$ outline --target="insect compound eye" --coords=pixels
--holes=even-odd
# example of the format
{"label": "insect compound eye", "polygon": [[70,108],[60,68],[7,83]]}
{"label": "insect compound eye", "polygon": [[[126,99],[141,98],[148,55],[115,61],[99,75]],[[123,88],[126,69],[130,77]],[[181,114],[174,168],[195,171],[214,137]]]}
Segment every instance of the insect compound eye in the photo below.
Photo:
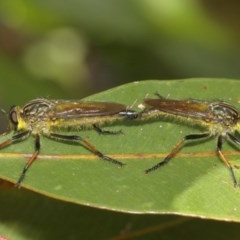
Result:
{"label": "insect compound eye", "polygon": [[11,107],[9,114],[9,118],[11,122],[15,125],[18,125],[18,118],[16,108],[14,105],[13,107]]}

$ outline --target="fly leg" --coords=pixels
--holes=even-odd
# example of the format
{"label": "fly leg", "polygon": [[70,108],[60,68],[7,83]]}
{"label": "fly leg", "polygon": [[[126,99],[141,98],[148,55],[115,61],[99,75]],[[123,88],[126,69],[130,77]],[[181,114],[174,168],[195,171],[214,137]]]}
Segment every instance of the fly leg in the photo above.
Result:
{"label": "fly leg", "polygon": [[0,149],[4,148],[9,145],[18,141],[22,141],[26,139],[28,136],[29,138],[30,133],[29,131],[25,131],[20,133],[19,133],[15,135],[1,143],[0,144]]}
{"label": "fly leg", "polygon": [[40,136],[37,134],[35,137],[35,151],[29,159],[25,165],[19,178],[16,184],[16,187],[20,188],[21,184],[21,183],[23,180],[27,171],[32,164],[36,159],[39,153],[40,149]]}
{"label": "fly leg", "polygon": [[117,131],[110,131],[101,129],[100,127],[95,124],[93,124],[94,130],[100,134],[105,135],[114,135],[123,134],[123,132],[121,130]]}
{"label": "fly leg", "polygon": [[[230,163],[225,157],[222,152],[222,144],[223,140],[221,134],[218,138],[217,143],[217,152],[220,158],[223,162],[229,169],[231,174],[234,186],[235,187],[237,187],[237,181],[232,167]],[[240,145],[240,141],[235,137],[229,133],[227,135],[229,140],[238,145]]]}
{"label": "fly leg", "polygon": [[[29,138],[30,132],[28,131],[23,131],[25,132],[21,132],[13,136],[9,139],[6,140],[0,144],[0,149],[5,147],[9,145],[18,141],[22,141],[26,139],[28,136]],[[17,187],[20,187],[20,184],[24,177],[24,174],[22,173],[17,183],[16,184]]]}
{"label": "fly leg", "polygon": [[185,141],[190,140],[195,140],[210,137],[211,134],[209,133],[205,133],[201,134],[193,134],[185,136],[172,150],[163,160],[152,167],[146,170],[145,169],[145,173],[148,173],[153,171],[161,167],[169,162],[172,157],[176,154],[185,142]]}
{"label": "fly leg", "polygon": [[[125,110],[123,111],[122,111],[118,113],[119,115],[120,116],[126,119],[132,120],[138,118],[139,115],[140,114],[133,110]],[[113,131],[103,130],[98,126],[95,124],[93,124],[93,126],[94,130],[98,132],[99,134],[110,135],[114,135],[123,134],[123,132],[121,130],[117,131]]]}
{"label": "fly leg", "polygon": [[98,150],[90,143],[86,140],[80,137],[81,136],[73,135],[64,135],[53,133],[51,133],[47,136],[49,137],[56,140],[60,140],[64,141],[75,142],[79,141],[85,144],[89,150],[102,159],[110,162],[120,166],[121,167],[125,164],[121,162],[107,156],[102,153]]}

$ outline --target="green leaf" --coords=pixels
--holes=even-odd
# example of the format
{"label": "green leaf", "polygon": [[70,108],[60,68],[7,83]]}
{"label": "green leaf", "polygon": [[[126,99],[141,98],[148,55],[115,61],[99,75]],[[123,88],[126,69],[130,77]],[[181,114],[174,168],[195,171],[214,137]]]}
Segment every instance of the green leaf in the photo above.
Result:
{"label": "green leaf", "polygon": [[[215,153],[216,145],[216,138],[208,141],[196,141],[192,144],[186,144],[168,165],[148,175],[144,174],[144,170],[161,161],[183,137],[188,134],[202,132],[198,127],[186,125],[182,122],[175,122],[164,120],[156,119],[146,121],[135,120],[122,122],[112,126],[104,126],[108,130],[122,130],[125,135],[101,136],[92,130],[84,130],[76,133],[91,142],[94,146],[105,154],[126,163],[123,168],[119,168],[113,164],[100,160],[83,147],[56,142],[42,137],[41,141],[42,145],[40,158],[30,168],[22,185],[26,188],[53,198],[79,204],[124,212],[137,213],[170,213],[202,217],[212,219],[235,221],[240,221],[240,214],[238,210],[240,193],[238,188],[234,188],[228,168],[219,159]],[[208,100],[222,99],[237,107],[239,99],[238,92],[239,81],[226,79],[187,79],[189,80],[166,81],[144,81],[127,84],[92,96],[87,99],[121,102],[140,111],[141,102],[146,96],[153,97],[156,91],[162,95],[177,99],[192,98]],[[0,177],[11,182],[16,182],[29,155],[21,155],[34,152],[33,139],[29,139],[23,142],[15,144],[1,150],[0,155],[1,168]],[[225,143],[223,147],[225,155],[235,167],[239,165],[239,153],[236,148]],[[239,181],[239,169],[234,169]],[[6,139],[5,135],[2,139]]]}
{"label": "green leaf", "polygon": [[[19,190],[15,188],[8,189],[6,185],[0,185],[0,236],[10,239],[24,240],[35,239],[39,240],[44,239],[66,239],[70,240],[75,239],[101,240],[104,239],[121,240],[125,239],[152,240],[164,238],[165,239],[204,239],[208,240],[215,239],[238,239],[239,233],[239,224],[214,221],[203,221],[199,219],[189,218],[177,216],[128,214],[86,207],[61,201],[58,201],[24,189]],[[182,230],[187,228],[187,232]]]}

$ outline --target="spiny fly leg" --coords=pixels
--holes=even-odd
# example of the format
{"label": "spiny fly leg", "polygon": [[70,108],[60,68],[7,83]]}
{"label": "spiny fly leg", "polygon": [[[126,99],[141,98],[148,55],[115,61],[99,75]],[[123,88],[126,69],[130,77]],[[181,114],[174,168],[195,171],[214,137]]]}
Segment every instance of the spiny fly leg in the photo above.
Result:
{"label": "spiny fly leg", "polygon": [[209,137],[210,135],[210,133],[204,133],[202,134],[193,134],[185,136],[172,150],[163,160],[152,167],[146,170],[145,169],[145,173],[147,173],[151,172],[168,163],[170,160],[179,150],[187,140],[195,140]]}
{"label": "spiny fly leg", "polygon": [[[238,184],[237,183],[236,177],[234,173],[233,169],[230,163],[225,157],[222,152],[222,147],[223,139],[222,135],[220,135],[217,140],[217,152],[220,158],[229,169],[231,174],[234,186],[235,187],[237,187]],[[227,135],[231,141],[237,144],[240,144],[239,140],[232,135],[231,134],[227,134]]]}
{"label": "spiny fly leg", "polygon": [[[0,144],[0,148],[3,148],[13,143],[18,141],[22,141],[26,139],[30,135],[30,131],[23,131],[25,132],[21,132],[11,137],[11,138],[6,140]],[[23,171],[17,183],[16,184],[17,187],[20,187],[20,185],[24,177],[25,173],[27,169],[24,169],[27,167],[25,166]]]}
{"label": "spiny fly leg", "polygon": [[145,169],[145,173],[148,173],[153,171],[159,168],[168,163],[171,158],[177,153],[180,148],[184,143],[186,139],[185,139],[186,137],[180,141],[172,150],[163,160],[152,167],[146,170]]}
{"label": "spiny fly leg", "polygon": [[65,141],[74,142],[79,141],[85,144],[89,150],[102,159],[110,162],[120,166],[121,167],[125,164],[119,161],[109,157],[105,155],[98,150],[90,143],[86,140],[80,137],[81,136],[71,135],[63,135],[54,133],[50,133],[49,137],[56,140],[61,140]]}
{"label": "spiny fly leg", "polygon": [[94,130],[98,132],[99,134],[106,135],[114,135],[123,134],[123,132],[121,130],[117,131],[110,131],[101,129],[100,127],[94,124],[93,125]]}
{"label": "spiny fly leg", "polygon": [[16,184],[16,185],[19,189],[21,185],[21,183],[23,180],[27,171],[32,164],[36,159],[39,153],[40,149],[40,137],[41,136],[37,135],[35,137],[35,151],[29,159],[25,165],[19,178]]}
{"label": "spiny fly leg", "polygon": [[28,136],[29,138],[30,132],[28,131],[23,131],[25,132],[21,132],[15,135],[1,143],[0,144],[0,149],[12,144],[13,143],[18,141],[22,141],[26,139]]}

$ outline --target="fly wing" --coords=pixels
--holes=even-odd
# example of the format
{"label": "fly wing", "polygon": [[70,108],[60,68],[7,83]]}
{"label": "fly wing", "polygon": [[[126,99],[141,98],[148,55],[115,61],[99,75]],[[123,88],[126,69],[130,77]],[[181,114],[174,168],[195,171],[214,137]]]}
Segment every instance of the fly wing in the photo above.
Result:
{"label": "fly wing", "polygon": [[145,99],[144,101],[145,105],[151,108],[151,109],[155,109],[163,112],[171,114],[176,115],[198,119],[205,119],[209,118],[209,102],[204,101],[192,100],[177,100],[165,99],[159,98],[161,99]]}
{"label": "fly wing", "polygon": [[117,114],[122,111],[126,110],[126,106],[118,103],[109,102],[83,101],[56,101],[56,103],[49,113],[49,115],[57,119],[60,118],[68,119],[73,118],[89,117],[104,116]]}

